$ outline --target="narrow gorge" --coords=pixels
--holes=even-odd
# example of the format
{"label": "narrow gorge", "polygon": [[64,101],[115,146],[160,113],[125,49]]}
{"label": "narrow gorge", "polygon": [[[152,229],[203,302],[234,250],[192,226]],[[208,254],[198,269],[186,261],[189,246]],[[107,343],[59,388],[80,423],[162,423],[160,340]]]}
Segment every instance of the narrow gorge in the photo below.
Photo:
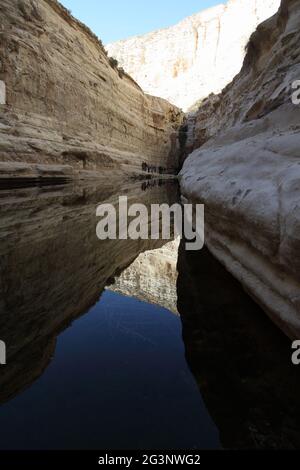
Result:
{"label": "narrow gorge", "polygon": [[[49,182],[99,178],[122,179],[152,175],[175,175],[185,161],[179,176],[183,198],[188,202],[206,204],[206,244],[210,250],[242,284],[261,306],[292,336],[300,331],[299,238],[299,107],[291,102],[291,85],[300,76],[299,59],[300,0],[283,0],[278,13],[279,2],[275,0],[261,1],[233,0],[195,15],[168,29],[108,45],[107,52],[99,39],[55,0],[1,0],[0,80],[5,88],[5,104],[0,105],[0,183],[6,185],[36,181]],[[238,18],[240,26],[230,35],[229,30]],[[177,105],[187,109],[193,104],[193,110],[185,114]],[[251,33],[261,21],[274,13],[272,17],[259,25],[250,38]],[[165,51],[157,61],[157,50]],[[140,86],[159,97],[146,94]]]}
{"label": "narrow gorge", "polygon": [[[0,404],[1,450],[20,449],[270,449],[300,449],[300,375],[293,361],[290,342],[300,339],[300,0],[231,0],[199,12],[167,28],[106,44],[66,7],[79,5],[71,0],[0,0],[0,344],[5,346],[5,360],[0,356]],[[193,240],[176,232],[176,208],[180,210],[179,228],[185,227],[185,206],[196,213],[197,205],[204,206],[204,249],[189,249]],[[97,7],[82,3],[80,7],[96,16]],[[159,209],[156,226],[153,208]],[[96,17],[103,29],[103,17]]]}
{"label": "narrow gorge", "polygon": [[[299,202],[300,198],[299,187],[300,108],[292,103],[293,84],[300,77],[299,56],[299,45],[300,6],[299,1],[247,1],[232,0],[227,3],[192,16],[174,27],[108,45],[108,50],[145,89],[161,96],[189,111],[185,125],[186,136],[181,136],[184,143],[182,160],[187,159],[180,174],[182,194],[186,202],[204,203],[206,210],[206,243],[211,251],[242,284],[255,299],[292,338],[300,334],[300,280],[299,235],[300,221]],[[161,55],[157,54],[160,49],[165,52]],[[234,26],[234,33],[228,32]]]}

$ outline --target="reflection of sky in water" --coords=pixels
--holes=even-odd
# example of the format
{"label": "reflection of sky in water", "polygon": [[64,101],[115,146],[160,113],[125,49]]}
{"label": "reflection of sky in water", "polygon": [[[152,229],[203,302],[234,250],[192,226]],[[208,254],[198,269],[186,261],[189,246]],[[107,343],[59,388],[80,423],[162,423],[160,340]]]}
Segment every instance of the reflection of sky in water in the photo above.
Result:
{"label": "reflection of sky in water", "polygon": [[185,361],[180,318],[165,309],[114,293],[105,291],[99,303],[85,316],[75,322],[72,326],[59,336],[54,359],[41,377],[26,391],[2,407],[0,411],[1,440],[0,448],[93,448],[98,449],[121,448],[210,448],[219,447],[218,433],[204,406],[197,387]]}

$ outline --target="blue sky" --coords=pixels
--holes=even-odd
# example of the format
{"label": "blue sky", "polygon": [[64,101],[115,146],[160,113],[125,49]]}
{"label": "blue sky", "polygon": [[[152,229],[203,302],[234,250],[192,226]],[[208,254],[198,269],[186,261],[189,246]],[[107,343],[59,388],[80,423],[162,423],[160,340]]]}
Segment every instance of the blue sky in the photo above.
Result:
{"label": "blue sky", "polygon": [[144,34],[153,30],[173,25],[187,16],[212,6],[222,3],[226,3],[226,0],[60,0],[63,5],[72,11],[72,14],[91,28],[105,44],[134,35]]}

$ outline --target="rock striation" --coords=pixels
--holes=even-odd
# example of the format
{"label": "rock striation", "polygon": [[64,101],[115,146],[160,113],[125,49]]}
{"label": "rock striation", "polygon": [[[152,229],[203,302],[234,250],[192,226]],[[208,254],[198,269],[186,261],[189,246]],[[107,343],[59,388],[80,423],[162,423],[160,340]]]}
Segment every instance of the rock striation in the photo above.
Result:
{"label": "rock striation", "polygon": [[291,337],[298,336],[300,324],[300,158],[300,106],[292,103],[292,83],[300,77],[300,0],[283,0],[279,12],[269,20],[260,25],[251,38],[242,70],[228,87],[218,96],[210,96],[189,120],[188,149],[196,148],[186,160],[180,175],[182,192],[189,201],[206,203],[206,242],[211,251],[242,284],[255,299]]}
{"label": "rock striation", "polygon": [[182,114],[176,107],[161,99],[146,95],[130,76],[116,66],[115,62],[108,57],[101,43],[86,26],[77,21],[55,0],[1,0],[0,31],[1,35],[0,52],[0,82],[6,89],[5,104],[0,104],[0,180],[12,176],[27,178],[93,176],[105,173],[121,174],[145,171],[158,172],[175,172],[178,165],[177,157],[178,149],[177,128],[181,124]]}
{"label": "rock striation", "polygon": [[212,92],[219,93],[234,77],[240,71],[245,55],[245,48],[250,36],[259,24],[277,12],[281,0],[229,0],[226,4],[222,4],[196,14],[185,19],[175,26],[107,45],[108,53],[117,59],[122,67],[133,77],[146,92],[162,97],[175,104],[185,110],[189,109],[197,101],[206,97]]}

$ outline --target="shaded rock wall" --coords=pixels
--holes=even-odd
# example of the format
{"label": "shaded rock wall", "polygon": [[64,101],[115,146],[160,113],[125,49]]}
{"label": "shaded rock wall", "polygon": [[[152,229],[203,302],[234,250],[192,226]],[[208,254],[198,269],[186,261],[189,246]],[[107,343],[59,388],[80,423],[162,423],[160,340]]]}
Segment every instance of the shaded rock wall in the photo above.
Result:
{"label": "shaded rock wall", "polygon": [[269,319],[245,292],[241,286],[211,254],[207,249],[197,252],[185,252],[183,241],[179,249],[177,290],[178,294],[178,306],[183,326],[183,336],[188,364],[197,382],[208,411],[219,430],[222,446],[226,449],[298,449],[300,444],[300,406],[299,402],[300,384],[299,370],[291,362],[291,343]]}
{"label": "shaded rock wall", "polygon": [[229,0],[226,4],[222,4],[189,17],[172,27],[160,30],[107,45],[106,47],[110,55],[116,58],[122,66],[139,84],[146,92],[162,97],[187,111],[195,102],[208,96],[211,92],[218,93],[229,83],[240,70],[245,56],[245,48],[250,36],[259,23],[276,13],[280,4],[280,0]]}
{"label": "shaded rock wall", "polygon": [[250,293],[290,336],[294,336],[299,329],[300,321],[300,204],[300,107],[292,104],[292,82],[300,77],[300,46],[300,0],[283,0],[280,11],[277,15],[259,26],[251,38],[242,71],[220,95],[210,97],[190,120],[187,147],[201,146],[187,158],[180,176],[182,192],[187,199],[206,203],[206,242],[211,251],[243,285]]}
{"label": "shaded rock wall", "polygon": [[[0,29],[1,36],[0,51],[0,80],[6,84],[6,106],[0,104],[0,178],[13,174],[29,176],[42,176],[52,170],[58,174],[71,176],[75,171],[88,176],[109,171],[114,173],[142,171],[142,164],[146,163],[154,171],[174,172],[177,168],[177,156],[178,144],[176,131],[182,117],[178,109],[165,101],[145,94],[132,78],[117,68],[109,59],[100,41],[82,24],[75,20],[56,0],[2,0],[0,7],[1,14]],[[65,165],[49,169],[43,165]]]}

